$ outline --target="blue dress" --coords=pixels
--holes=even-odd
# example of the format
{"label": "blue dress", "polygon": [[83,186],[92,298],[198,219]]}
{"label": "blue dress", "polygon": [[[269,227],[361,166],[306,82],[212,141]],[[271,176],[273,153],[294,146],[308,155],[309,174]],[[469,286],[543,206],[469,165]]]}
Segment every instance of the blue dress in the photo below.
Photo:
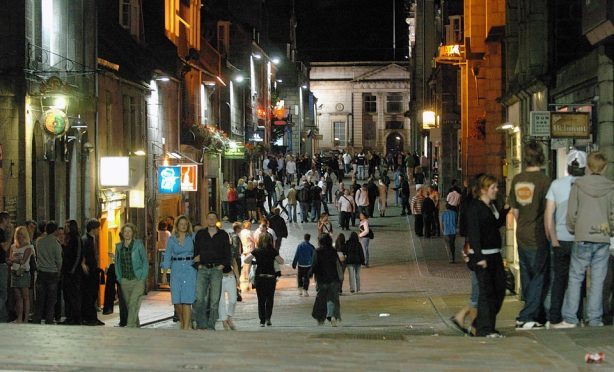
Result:
{"label": "blue dress", "polygon": [[[191,234],[185,236],[183,245],[181,245],[177,237],[173,235],[168,240],[164,256],[164,260],[160,267],[164,269],[171,268],[170,282],[171,296],[173,304],[191,304],[195,302],[196,296],[196,285],[197,271],[192,266],[193,261],[192,258],[194,251],[194,238]],[[190,258],[186,260],[177,260],[177,258]]]}

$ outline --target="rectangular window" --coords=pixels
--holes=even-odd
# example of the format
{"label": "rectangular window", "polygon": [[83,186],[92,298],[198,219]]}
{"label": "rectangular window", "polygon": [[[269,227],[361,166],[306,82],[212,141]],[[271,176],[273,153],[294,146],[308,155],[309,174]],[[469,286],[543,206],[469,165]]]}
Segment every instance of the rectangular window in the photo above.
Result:
{"label": "rectangular window", "polygon": [[346,139],[345,122],[334,122],[333,125],[333,131],[334,139],[335,143],[339,143],[337,145],[342,147],[346,146]]}
{"label": "rectangular window", "polygon": [[388,94],[386,100],[386,112],[389,113],[398,113],[403,111],[403,96],[400,94]]}
{"label": "rectangular window", "polygon": [[364,109],[365,113],[376,113],[377,109],[376,96],[372,95],[366,95],[363,97],[364,105]]}
{"label": "rectangular window", "polygon": [[119,0],[119,22],[122,27],[130,32],[138,41],[140,33],[140,8],[138,0]]}

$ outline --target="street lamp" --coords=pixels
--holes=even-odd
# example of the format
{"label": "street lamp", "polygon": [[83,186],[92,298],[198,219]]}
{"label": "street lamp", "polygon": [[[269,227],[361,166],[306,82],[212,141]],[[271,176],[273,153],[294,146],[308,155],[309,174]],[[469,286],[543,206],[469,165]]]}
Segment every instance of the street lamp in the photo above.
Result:
{"label": "street lamp", "polygon": [[432,128],[436,126],[436,115],[434,111],[428,110],[424,110],[422,114],[422,121],[423,129],[428,129]]}
{"label": "street lamp", "polygon": [[242,83],[245,79],[245,77],[243,75],[239,74],[240,75],[236,75],[234,79],[237,83]]}
{"label": "street lamp", "polygon": [[273,58],[272,56],[271,62],[276,65],[280,64],[281,60],[279,57],[275,56]]}

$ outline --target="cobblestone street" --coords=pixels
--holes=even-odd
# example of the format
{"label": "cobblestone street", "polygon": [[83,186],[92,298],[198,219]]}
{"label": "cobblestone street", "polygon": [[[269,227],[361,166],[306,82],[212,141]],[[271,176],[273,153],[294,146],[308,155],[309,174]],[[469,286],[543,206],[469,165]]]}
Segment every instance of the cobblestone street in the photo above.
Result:
{"label": "cobblestone street", "polygon": [[[467,303],[469,288],[467,268],[462,264],[448,264],[442,238],[417,238],[410,229],[411,217],[400,217],[398,209],[390,208],[388,217],[370,219],[377,237],[371,243],[372,266],[362,271],[363,291],[358,294],[341,296],[342,322],[340,327],[318,326],[310,315],[316,291],[312,287],[310,297],[299,297],[296,292],[294,272],[290,266],[296,246],[306,231],[315,236],[315,223],[291,224],[289,238],[283,242],[282,255],[286,261],[276,294],[272,327],[258,328],[257,301],[253,290],[244,293],[243,302],[237,304],[235,320],[238,330],[234,332],[182,331],[170,320],[172,309],[169,292],[151,292],[143,303],[140,316],[144,329],[117,329],[117,314],[103,317],[108,327],[19,326],[12,324],[0,325],[0,346],[7,357],[0,368],[11,370],[210,370],[222,368],[233,370],[399,370],[542,370],[546,369],[571,370],[585,368],[584,357],[585,352],[605,351],[608,356],[614,355],[614,339],[610,327],[558,331],[514,332],[513,324],[520,305],[515,296],[508,296],[498,320],[498,327],[507,337],[498,341],[465,337],[453,328],[448,318]],[[606,364],[594,367],[613,368],[607,359]]]}

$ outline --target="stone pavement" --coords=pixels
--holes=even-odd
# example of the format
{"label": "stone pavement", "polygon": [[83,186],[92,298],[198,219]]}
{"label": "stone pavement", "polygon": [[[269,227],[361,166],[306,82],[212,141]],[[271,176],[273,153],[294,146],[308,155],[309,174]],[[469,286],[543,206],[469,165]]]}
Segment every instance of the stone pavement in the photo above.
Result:
{"label": "stone pavement", "polygon": [[[450,325],[448,318],[466,304],[469,290],[468,273],[463,264],[449,265],[442,238],[417,238],[410,228],[411,217],[400,217],[398,208],[390,208],[388,217],[370,219],[377,236],[370,245],[372,266],[362,270],[362,293],[341,297],[342,322],[340,327],[318,326],[310,316],[315,294],[312,284],[310,297],[297,296],[294,272],[289,266],[296,246],[306,231],[315,236],[315,223],[292,224],[289,238],[284,243],[281,254],[287,262],[277,288],[271,328],[258,328],[257,303],[254,291],[244,292],[244,302],[237,304],[235,319],[238,332],[180,331],[175,323],[167,319],[172,315],[169,292],[150,292],[143,304],[140,315],[143,324],[152,323],[141,329],[112,328],[117,322],[117,314],[102,318],[108,327],[76,327],[0,324],[0,345],[3,357],[0,369],[19,370],[153,370],[218,369],[227,367],[233,370],[382,370],[543,370],[614,369],[610,360],[614,355],[614,335],[611,327],[588,328],[560,331],[515,332],[514,319],[521,305],[515,296],[507,296],[497,326],[508,337],[498,340],[464,337]],[[584,363],[584,353],[606,351],[606,364],[589,366]],[[332,210],[334,227],[337,213]]]}

